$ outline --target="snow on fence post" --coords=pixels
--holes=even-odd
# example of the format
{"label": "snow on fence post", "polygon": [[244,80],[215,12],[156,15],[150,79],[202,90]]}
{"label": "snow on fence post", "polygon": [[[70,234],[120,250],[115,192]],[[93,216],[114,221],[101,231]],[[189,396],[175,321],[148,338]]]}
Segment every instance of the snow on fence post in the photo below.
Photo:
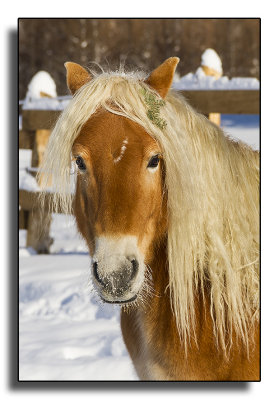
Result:
{"label": "snow on fence post", "polygon": [[[205,50],[201,57],[201,67],[206,76],[212,76],[217,79],[221,77],[223,73],[221,60],[217,53],[212,49],[209,49]],[[220,126],[221,124],[221,117],[220,113],[209,113],[208,117],[210,121],[214,122],[216,125]]]}

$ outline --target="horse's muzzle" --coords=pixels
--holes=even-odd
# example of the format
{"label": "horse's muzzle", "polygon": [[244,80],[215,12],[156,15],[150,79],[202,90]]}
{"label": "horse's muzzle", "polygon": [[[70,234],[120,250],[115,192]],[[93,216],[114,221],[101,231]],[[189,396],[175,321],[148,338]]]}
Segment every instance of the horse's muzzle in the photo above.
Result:
{"label": "horse's muzzle", "polygon": [[137,243],[137,237],[126,235],[121,235],[114,237],[104,236],[96,237],[95,244],[95,251],[93,256],[91,265],[92,269],[92,277],[94,285],[98,293],[103,300],[110,303],[116,303],[120,304],[135,301],[143,286],[145,274],[145,269],[144,258],[139,249]]}
{"label": "horse's muzzle", "polygon": [[94,280],[97,285],[101,297],[105,302],[112,303],[118,303],[118,304],[131,302],[136,299],[137,295],[133,293],[133,283],[136,278],[138,273],[139,265],[138,261],[135,259],[130,260],[126,259],[122,259],[122,263],[116,267],[112,267],[109,272],[103,267],[102,263],[96,261],[92,263],[92,273]]}

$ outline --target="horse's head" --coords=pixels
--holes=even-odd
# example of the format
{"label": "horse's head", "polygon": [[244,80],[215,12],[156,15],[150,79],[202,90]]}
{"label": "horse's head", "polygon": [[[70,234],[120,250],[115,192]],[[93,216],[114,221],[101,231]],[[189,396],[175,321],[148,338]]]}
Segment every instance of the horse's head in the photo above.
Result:
{"label": "horse's head", "polygon": [[162,171],[161,150],[156,142],[138,125],[124,117],[116,115],[104,110],[100,110],[90,118],[81,131],[73,146],[73,154],[78,167],[78,173],[75,206],[75,213],[79,228],[88,243],[92,257],[92,269],[94,282],[97,286],[101,296],[104,300],[114,302],[125,302],[135,298],[142,285],[144,279],[145,265],[150,250],[150,246],[154,239],[163,228],[162,211],[163,197],[162,186]]}
{"label": "horse's head", "polygon": [[[79,230],[87,241],[92,259],[92,270],[93,282],[103,300],[114,303],[127,303],[136,299],[144,285],[147,264],[152,260],[154,247],[167,230],[166,211],[166,196],[164,196],[164,175],[162,150],[156,141],[138,124],[127,118],[99,108],[88,120],[81,130],[73,145],[72,153],[78,167],[78,171],[74,210]],[[178,59],[174,58],[168,60],[154,71],[146,82],[163,97],[168,93]],[[72,94],[90,79],[87,72],[77,64],[67,63],[67,82]]]}

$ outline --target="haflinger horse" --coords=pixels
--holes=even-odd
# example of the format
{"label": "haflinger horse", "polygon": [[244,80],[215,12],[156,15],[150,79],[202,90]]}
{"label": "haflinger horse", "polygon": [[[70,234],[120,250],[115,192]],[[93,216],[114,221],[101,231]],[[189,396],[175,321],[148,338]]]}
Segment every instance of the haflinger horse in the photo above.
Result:
{"label": "haflinger horse", "polygon": [[[221,129],[191,107],[182,95],[170,89],[179,58],[173,57],[168,59],[149,75],[120,71],[93,73],[72,62],[66,62],[67,83],[73,97],[59,119],[51,135],[42,170],[42,177],[47,188],[47,176],[51,179],[54,193],[54,212],[56,206],[68,213],[74,213],[79,231],[87,242],[90,255],[93,285],[103,302],[121,305],[121,326],[124,340],[140,380],[241,381],[259,380],[259,176],[258,153],[245,144],[226,137]],[[71,173],[73,164],[76,169],[76,181],[72,198]]]}

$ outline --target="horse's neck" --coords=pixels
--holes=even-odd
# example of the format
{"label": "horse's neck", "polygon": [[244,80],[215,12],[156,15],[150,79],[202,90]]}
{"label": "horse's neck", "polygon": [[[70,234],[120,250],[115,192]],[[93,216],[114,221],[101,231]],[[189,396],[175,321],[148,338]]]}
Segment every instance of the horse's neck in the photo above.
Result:
{"label": "horse's neck", "polygon": [[[158,244],[152,261],[150,264],[152,271],[154,294],[147,305],[136,311],[135,316],[136,326],[140,328],[134,333],[137,337],[140,344],[142,354],[146,354],[146,359],[150,361],[153,370],[159,369],[158,365],[167,365],[166,371],[175,371],[173,376],[164,375],[158,376],[152,379],[171,379],[177,377],[184,379],[187,377],[185,369],[186,367],[186,355],[184,346],[180,339],[177,327],[176,320],[171,303],[169,284],[169,278],[167,260],[167,239]],[[201,296],[196,296],[196,304],[197,316],[202,322],[199,321],[199,326],[202,327],[201,333],[210,332],[210,337],[212,337],[212,327],[210,319],[204,318],[205,314],[210,315],[209,313],[204,313],[204,307]],[[191,349],[197,353],[198,349],[194,341],[191,345]],[[178,367],[181,371],[176,370]]]}
{"label": "horse's neck", "polygon": [[163,296],[169,284],[168,262],[167,251],[167,237],[164,237],[154,245],[153,258],[150,265],[152,272],[152,277],[154,288],[157,294]]}
{"label": "horse's neck", "polygon": [[[222,380],[225,376],[229,380],[250,379],[258,376],[257,371],[258,367],[257,352],[253,351],[253,362],[249,364],[244,347],[233,338],[235,344],[231,350],[230,358],[225,358],[223,349],[218,346],[214,334],[213,323],[210,310],[210,288],[207,284],[202,295],[201,285],[198,287],[195,295],[196,341],[191,337],[186,352],[183,344],[180,339],[170,298],[168,266],[167,261],[167,240],[163,240],[156,247],[156,251],[153,252],[154,256],[150,264],[152,270],[153,284],[155,293],[151,299],[147,299],[147,304],[142,308],[140,307],[129,314],[122,314],[122,328],[125,341],[141,379],[178,380]],[[255,342],[258,346],[258,337],[255,335]]]}
{"label": "horse's neck", "polygon": [[[173,332],[173,336],[178,338],[178,334],[175,316],[173,310],[171,303],[171,297],[169,285],[169,277],[167,255],[167,239],[163,239],[156,247],[153,259],[150,265],[152,270],[152,274],[154,291],[154,295],[151,301],[152,304],[150,308],[150,312],[153,313],[153,321],[157,320],[157,324],[166,324]],[[202,331],[207,330],[212,333],[213,329],[212,320],[210,314],[210,286],[207,284],[202,291],[202,285],[199,283],[195,292],[195,309],[196,323],[202,327]]]}

